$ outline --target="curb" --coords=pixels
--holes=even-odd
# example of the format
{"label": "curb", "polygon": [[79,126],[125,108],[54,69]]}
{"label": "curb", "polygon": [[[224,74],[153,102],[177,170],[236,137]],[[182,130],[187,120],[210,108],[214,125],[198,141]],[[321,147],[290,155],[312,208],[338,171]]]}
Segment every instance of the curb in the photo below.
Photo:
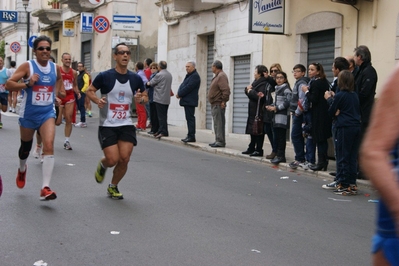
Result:
{"label": "curb", "polygon": [[[319,171],[305,170],[301,168],[293,169],[290,168],[288,163],[281,163],[278,165],[271,164],[269,159],[257,157],[252,157],[245,155],[241,154],[241,152],[233,149],[225,148],[211,148],[208,144],[199,142],[184,143],[178,138],[169,136],[161,139],[165,141],[183,146],[188,146],[207,152],[216,154],[220,154],[238,158],[266,164],[271,167],[294,173],[301,173],[324,180],[331,183],[334,179],[328,172],[324,171]],[[358,187],[366,188],[370,189],[374,189],[370,181],[368,180],[359,180],[358,178],[357,183]],[[135,131],[139,135],[154,139],[152,135],[150,135],[145,131]]]}

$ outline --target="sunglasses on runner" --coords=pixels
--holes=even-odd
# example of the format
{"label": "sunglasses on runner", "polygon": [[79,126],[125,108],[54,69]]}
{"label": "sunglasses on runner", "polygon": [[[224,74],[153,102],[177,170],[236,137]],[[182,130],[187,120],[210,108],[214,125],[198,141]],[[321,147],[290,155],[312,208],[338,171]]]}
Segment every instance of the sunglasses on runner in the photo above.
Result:
{"label": "sunglasses on runner", "polygon": [[132,53],[129,51],[123,51],[121,50],[116,52],[118,53],[116,54],[120,55],[124,55],[125,54],[129,55]]}
{"label": "sunglasses on runner", "polygon": [[41,46],[36,49],[37,50],[42,51],[46,50],[47,51],[51,51],[51,47],[47,47],[49,46],[45,47]]}

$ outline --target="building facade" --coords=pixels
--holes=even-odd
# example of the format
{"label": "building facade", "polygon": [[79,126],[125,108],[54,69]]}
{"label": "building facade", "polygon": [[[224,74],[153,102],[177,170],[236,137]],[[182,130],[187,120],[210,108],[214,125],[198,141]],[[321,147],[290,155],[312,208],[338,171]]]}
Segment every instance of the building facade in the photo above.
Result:
{"label": "building facade", "polygon": [[[134,69],[134,64],[147,58],[155,58],[157,51],[158,28],[157,24],[159,11],[155,0],[39,0],[35,1],[29,0],[29,9],[33,21],[37,21],[36,26],[32,23],[30,27],[31,34],[36,36],[44,34],[50,37],[53,41],[51,54],[59,63],[62,54],[66,52],[71,54],[74,68],[79,61],[83,62],[88,70],[95,74],[113,66],[112,49],[117,42],[125,42],[129,47],[132,53],[129,69]],[[142,17],[133,28],[125,27],[125,24],[132,25],[124,21],[118,29],[113,20],[115,15],[126,16],[127,20],[132,17]],[[21,36],[2,31],[3,38],[9,43],[16,39],[26,42],[26,24],[22,24]],[[91,18],[90,23],[85,21],[85,27],[89,24],[95,27],[95,19],[98,17],[103,19],[96,20],[100,23],[98,30],[87,33],[82,32],[82,13]],[[13,10],[18,9],[23,11],[22,0],[17,0],[15,8],[12,0],[4,0],[10,3],[4,7]],[[22,58],[21,62],[26,60],[26,55],[22,51],[16,55]],[[8,56],[12,56],[11,51],[6,51]]]}
{"label": "building facade", "polygon": [[[197,128],[212,128],[212,120],[206,94],[212,76],[210,68],[212,60],[220,59],[229,78],[232,94],[226,110],[226,132],[243,134],[247,117],[247,100],[244,94],[244,87],[252,82],[255,65],[264,64],[269,68],[272,63],[280,63],[284,71],[288,74],[291,85],[295,82],[291,73],[293,66],[299,62],[306,66],[312,62],[320,62],[327,72],[328,78],[332,81],[331,67],[334,57],[352,55],[354,48],[360,45],[367,45],[372,53],[372,62],[379,75],[377,93],[389,73],[399,58],[399,2],[394,0],[308,0],[296,1],[292,0],[278,1],[230,0],[163,0],[160,6],[161,16],[159,23],[158,58],[168,62],[168,68],[174,77],[173,88],[175,92],[185,76],[185,61],[194,60],[202,79],[200,91],[200,104],[196,111]],[[283,3],[285,8],[284,35],[248,33],[250,1],[266,4]],[[184,110],[178,105],[178,101],[174,98],[169,109],[169,124],[185,126]]]}

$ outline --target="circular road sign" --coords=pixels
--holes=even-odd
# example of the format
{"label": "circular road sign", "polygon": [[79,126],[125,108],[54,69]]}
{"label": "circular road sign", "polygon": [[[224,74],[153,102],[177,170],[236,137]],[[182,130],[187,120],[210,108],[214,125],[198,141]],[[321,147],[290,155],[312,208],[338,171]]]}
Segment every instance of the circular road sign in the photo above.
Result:
{"label": "circular road sign", "polygon": [[95,31],[99,33],[103,33],[107,31],[109,29],[110,25],[110,24],[107,18],[103,16],[96,16],[93,21],[93,27]]}
{"label": "circular road sign", "polygon": [[10,44],[10,48],[12,52],[17,53],[21,50],[21,46],[19,42],[13,42]]}
{"label": "circular road sign", "polygon": [[34,40],[38,37],[36,35],[32,35],[28,40],[28,45],[32,48],[33,48],[33,44]]}

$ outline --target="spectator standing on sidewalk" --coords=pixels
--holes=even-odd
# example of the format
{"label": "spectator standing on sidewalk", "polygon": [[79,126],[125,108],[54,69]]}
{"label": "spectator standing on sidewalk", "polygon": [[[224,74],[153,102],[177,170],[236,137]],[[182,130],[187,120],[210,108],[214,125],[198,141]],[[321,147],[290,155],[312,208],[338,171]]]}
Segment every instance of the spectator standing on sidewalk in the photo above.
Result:
{"label": "spectator standing on sidewalk", "polygon": [[290,110],[292,117],[292,123],[291,138],[294,149],[295,156],[295,160],[289,164],[290,168],[295,169],[300,166],[304,166],[306,161],[305,156],[305,139],[302,133],[302,125],[304,121],[303,116],[303,109],[302,104],[305,98],[305,94],[302,90],[302,87],[307,85],[309,81],[309,78],[305,77],[306,73],[306,68],[303,64],[298,64],[293,67],[293,75],[296,80],[292,92],[292,97],[290,103]]}
{"label": "spectator standing on sidewalk", "polygon": [[78,69],[79,73],[77,76],[77,85],[81,96],[79,100],[76,96],[78,109],[80,113],[80,122],[75,124],[74,126],[77,127],[85,128],[87,127],[86,118],[86,111],[85,107],[86,97],[86,92],[89,86],[89,77],[85,70],[84,64],[80,61],[78,64]]}
{"label": "spectator standing on sidewalk", "polygon": [[360,163],[363,173],[370,179],[374,186],[379,192],[381,199],[378,203],[376,225],[376,231],[372,241],[373,265],[378,266],[398,265],[399,261],[399,154],[399,126],[397,114],[395,110],[399,110],[399,96],[398,92],[399,84],[399,63],[387,80],[383,87],[379,98],[372,112],[371,122],[363,141],[360,151]]}
{"label": "spectator standing on sidewalk", "polygon": [[213,148],[221,147],[225,147],[226,143],[225,136],[225,115],[226,105],[230,95],[230,89],[228,80],[227,76],[223,70],[223,65],[221,61],[215,60],[212,65],[212,71],[214,75],[213,79],[212,79],[208,93],[208,99],[211,105],[211,111],[213,119],[214,128],[215,134],[215,142],[208,145]]}
{"label": "spectator standing on sidewalk", "polygon": [[[146,58],[143,63],[144,63],[144,72],[148,81],[149,81],[152,74],[151,67],[149,66],[153,63],[152,59],[148,58]],[[147,102],[145,106],[147,118],[149,121],[148,125],[145,127],[150,128],[151,128],[152,124],[151,123],[151,117],[150,102]],[[147,92],[148,94],[148,90],[147,88]]]}
{"label": "spectator standing on sidewalk", "polygon": [[303,86],[302,89],[305,93],[310,105],[310,108],[308,112],[305,116],[310,115],[311,126],[310,131],[310,135],[312,138],[314,146],[311,149],[307,144],[307,149],[309,148],[312,160],[315,156],[317,146],[318,163],[309,165],[309,168],[314,171],[319,171],[321,170],[326,171],[328,166],[328,144],[327,140],[331,137],[331,118],[328,113],[328,105],[326,100],[324,97],[324,93],[330,89],[329,82],[327,81],[323,66],[319,63],[311,63],[308,68],[308,75],[311,80],[308,86]]}
{"label": "spectator standing on sidewalk", "polygon": [[[361,141],[367,129],[369,122],[372,109],[375,101],[374,97],[375,95],[378,78],[376,71],[372,65],[371,60],[371,55],[370,51],[368,47],[364,45],[361,45],[354,49],[354,60],[359,69],[355,76],[355,84],[357,92],[359,97],[361,114]],[[358,179],[364,178],[363,174],[359,168]]]}
{"label": "spectator standing on sidewalk", "polygon": [[[139,131],[144,131],[146,130],[147,122],[147,115],[146,110],[144,105],[140,104],[136,104],[136,109],[138,120],[136,128]],[[137,62],[135,65],[135,70],[138,75],[139,75],[143,82],[143,84],[145,84],[149,81],[148,80],[144,71],[144,64],[141,62]]]}
{"label": "spectator standing on sidewalk", "polygon": [[198,94],[200,86],[201,80],[199,75],[196,69],[196,65],[194,61],[187,62],[185,67],[187,73],[183,82],[180,86],[176,94],[176,98],[179,99],[179,104],[184,107],[186,122],[187,120],[187,126],[188,132],[186,137],[180,141],[187,143],[188,142],[195,142],[196,140],[195,136],[196,132],[195,109],[198,105],[198,101],[199,99]]}
{"label": "spectator standing on sidewalk", "polygon": [[263,110],[265,99],[266,92],[266,88],[269,84],[265,75],[267,71],[267,67],[263,65],[259,65],[255,67],[254,76],[254,81],[249,85],[245,87],[244,92],[249,99],[248,106],[248,116],[247,120],[245,133],[250,135],[250,142],[246,151],[243,151],[242,154],[246,154],[250,156],[259,157],[263,157],[263,148],[264,138],[265,134],[263,132],[259,135],[253,135],[253,127],[256,116],[260,116],[261,119],[263,119]]}
{"label": "spectator standing on sidewalk", "polygon": [[171,92],[171,86],[173,78],[171,74],[167,69],[167,61],[160,61],[158,65],[159,70],[158,74],[153,77],[146,85],[154,87],[153,101],[155,104],[158,120],[159,126],[158,131],[154,133],[154,137],[158,139],[169,136],[167,120],[168,110],[170,102]]}
{"label": "spectator standing on sidewalk", "polygon": [[[158,118],[157,115],[155,102],[153,100],[154,89],[153,87],[148,85],[149,83],[147,82],[146,86],[148,94],[149,100],[148,105],[149,103],[150,109],[150,116],[151,126],[150,130],[147,134],[153,135],[158,132],[159,128]],[[159,71],[158,67],[158,63],[154,62],[150,63],[151,74],[149,81],[151,81]]]}
{"label": "spectator standing on sidewalk", "polygon": [[[130,58],[131,53],[127,45],[123,43],[115,45],[113,57],[116,63],[116,67],[99,73],[93,81],[88,90],[87,95],[93,102],[97,104],[100,110],[100,120],[98,134],[99,140],[104,156],[99,162],[95,174],[95,179],[97,183],[102,183],[108,168],[114,167],[112,179],[107,189],[107,195],[113,199],[123,199],[123,195],[118,188],[119,183],[125,175],[133,148],[137,143],[136,132],[131,115],[131,107],[133,99],[136,99],[137,104],[143,103],[146,92],[141,78],[127,68]],[[101,93],[101,98],[97,97],[96,92],[99,89]]]}
{"label": "spectator standing on sidewalk", "polygon": [[[326,189],[335,187],[334,194],[356,194],[357,192],[356,180],[357,172],[357,158],[360,141],[360,113],[359,100],[354,88],[354,78],[352,74],[349,70],[341,70],[338,75],[338,86],[340,89],[336,95],[333,91],[326,91],[324,96],[329,105],[328,113],[335,120],[334,127],[334,142],[337,170],[335,181],[337,185],[331,184],[321,186]],[[343,57],[342,59],[346,61]]]}
{"label": "spectator standing on sidewalk", "polygon": [[282,162],[286,162],[285,152],[286,148],[286,132],[288,127],[289,117],[289,108],[292,95],[292,91],[288,82],[287,78],[287,74],[284,72],[277,72],[276,77],[276,82],[277,84],[275,88],[275,102],[273,105],[269,105],[265,107],[269,112],[274,112],[273,125],[277,147],[277,153],[275,158],[270,161],[272,163],[277,165]]}

